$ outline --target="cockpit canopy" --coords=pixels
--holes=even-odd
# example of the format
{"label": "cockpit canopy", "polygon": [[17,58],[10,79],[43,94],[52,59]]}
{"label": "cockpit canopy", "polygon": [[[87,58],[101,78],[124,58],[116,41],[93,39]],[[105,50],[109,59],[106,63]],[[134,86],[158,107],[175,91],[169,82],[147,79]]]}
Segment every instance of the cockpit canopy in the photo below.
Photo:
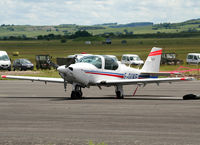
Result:
{"label": "cockpit canopy", "polygon": [[80,63],[88,63],[94,65],[96,68],[101,69],[103,68],[109,70],[116,70],[118,68],[118,64],[116,60],[111,57],[104,55],[93,55],[91,56],[86,56],[82,58],[77,62]]}

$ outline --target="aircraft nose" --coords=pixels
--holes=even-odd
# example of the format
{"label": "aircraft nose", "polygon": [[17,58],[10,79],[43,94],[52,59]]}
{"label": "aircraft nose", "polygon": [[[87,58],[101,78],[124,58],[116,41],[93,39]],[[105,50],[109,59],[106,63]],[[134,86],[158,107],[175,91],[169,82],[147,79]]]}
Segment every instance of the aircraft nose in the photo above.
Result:
{"label": "aircraft nose", "polygon": [[59,72],[64,73],[66,68],[65,68],[64,64],[63,66],[59,66],[57,69]]}

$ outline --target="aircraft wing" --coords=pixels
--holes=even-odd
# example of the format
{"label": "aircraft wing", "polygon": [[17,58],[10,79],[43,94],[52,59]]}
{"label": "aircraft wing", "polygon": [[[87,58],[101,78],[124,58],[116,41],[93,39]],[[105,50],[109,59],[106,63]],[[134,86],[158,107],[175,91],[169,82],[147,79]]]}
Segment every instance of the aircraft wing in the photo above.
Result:
{"label": "aircraft wing", "polygon": [[183,78],[178,77],[176,78],[161,78],[145,79],[130,79],[114,80],[106,80],[98,81],[97,84],[102,85],[126,85],[139,84],[143,84],[145,85],[149,83],[158,83],[156,84],[163,83],[169,83],[181,81],[190,81],[195,79],[192,77],[181,77]]}
{"label": "aircraft wing", "polygon": [[179,75],[182,73],[174,72],[141,72],[140,75],[144,75],[157,76],[169,76],[173,74],[175,75]]}
{"label": "aircraft wing", "polygon": [[0,76],[3,78],[14,79],[24,80],[37,81],[47,82],[60,83],[64,83],[64,80],[61,78],[55,78],[41,77],[35,77],[23,76],[19,76],[5,75]]}

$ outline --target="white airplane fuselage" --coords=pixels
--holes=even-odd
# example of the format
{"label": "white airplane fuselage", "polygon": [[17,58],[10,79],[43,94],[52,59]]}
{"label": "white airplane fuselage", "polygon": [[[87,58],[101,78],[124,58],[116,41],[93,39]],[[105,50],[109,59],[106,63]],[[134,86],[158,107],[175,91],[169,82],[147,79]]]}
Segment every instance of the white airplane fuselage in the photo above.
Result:
{"label": "white airplane fuselage", "polygon": [[72,83],[76,82],[84,86],[96,85],[99,80],[111,80],[130,79],[138,79],[141,71],[138,69],[132,68],[120,63],[118,63],[118,68],[115,70],[108,70],[104,69],[104,64],[101,69],[96,68],[94,65],[86,63],[75,63],[77,64],[72,64],[67,68],[64,67],[66,66],[61,66],[57,69],[62,73],[66,75],[62,76],[63,77],[65,77],[65,80],[70,83]]}

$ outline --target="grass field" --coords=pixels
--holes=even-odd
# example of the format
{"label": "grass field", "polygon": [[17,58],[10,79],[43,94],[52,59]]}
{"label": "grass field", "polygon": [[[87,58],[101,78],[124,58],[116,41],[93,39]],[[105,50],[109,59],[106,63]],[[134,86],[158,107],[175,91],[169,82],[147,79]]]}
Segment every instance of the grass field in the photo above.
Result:
{"label": "grass field", "polygon": [[[178,58],[185,61],[187,53],[194,52],[200,53],[200,38],[174,38],[168,39],[164,39],[126,39],[128,44],[121,44],[122,39],[118,39],[112,40],[112,45],[104,45],[99,41],[94,42],[90,45],[86,45],[83,41],[74,41],[70,40],[65,43],[60,43],[60,41],[41,41],[37,40],[27,41],[0,41],[0,50],[4,50],[7,51],[11,59],[14,60],[18,58],[26,58],[30,60],[35,64],[35,55],[40,54],[48,54],[52,56],[54,62],[56,59],[56,57],[66,57],[67,55],[80,53],[83,52],[95,54],[111,54],[115,55],[120,59],[122,54],[128,54],[126,53],[134,54],[138,54],[144,61],[148,55],[148,54],[152,47],[162,47],[164,52],[174,52],[178,54]],[[175,70],[179,66],[161,66],[161,71]],[[46,76],[44,75],[52,76],[58,76],[56,72],[51,71],[50,73],[46,71],[44,72],[42,71],[41,73],[35,75],[39,75]],[[17,57],[11,54],[16,51],[18,51],[20,55]],[[184,65],[193,68],[197,68],[197,66],[189,66],[184,63]],[[56,74],[54,75],[49,74],[51,73]]]}

